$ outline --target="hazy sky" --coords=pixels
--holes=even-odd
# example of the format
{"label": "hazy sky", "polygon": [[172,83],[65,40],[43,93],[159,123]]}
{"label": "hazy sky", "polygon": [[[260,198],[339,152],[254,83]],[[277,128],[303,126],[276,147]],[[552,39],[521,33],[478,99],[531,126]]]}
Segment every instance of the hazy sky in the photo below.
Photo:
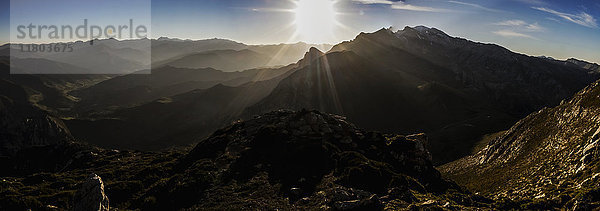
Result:
{"label": "hazy sky", "polygon": [[[412,26],[423,25],[440,29],[451,35],[482,42],[497,43],[514,51],[534,55],[544,55],[562,59],[574,57],[600,63],[600,27],[598,21],[600,14],[600,0],[464,0],[408,0],[404,1],[390,0],[338,0],[332,3],[328,0],[152,0],[151,15],[151,36],[155,38],[163,36],[194,39],[217,38],[225,38],[249,44],[286,43],[302,41],[335,43],[352,39],[360,32],[372,32],[384,27],[393,27],[400,29],[407,25]],[[32,15],[31,22],[38,20],[44,24],[48,20],[67,22],[69,24],[80,23],[83,16],[101,24],[119,24],[133,16],[138,17],[150,8],[130,6],[121,3],[97,5],[102,1],[80,0],[77,6],[64,6],[48,9],[48,4],[36,9],[36,4],[30,5],[32,11],[42,11]],[[295,1],[312,2],[312,5],[333,5],[334,16],[317,15],[300,16],[297,9],[301,3]],[[10,24],[9,19],[9,0],[2,0],[2,11],[0,15],[0,43],[8,42]],[[322,32],[317,35],[313,32],[329,28],[321,26],[329,23],[333,17],[336,23],[331,27],[331,33]],[[328,10],[315,8],[314,13],[329,13]],[[299,23],[297,16],[310,19]],[[78,13],[87,3],[88,9]],[[17,0],[26,2],[31,0]]]}

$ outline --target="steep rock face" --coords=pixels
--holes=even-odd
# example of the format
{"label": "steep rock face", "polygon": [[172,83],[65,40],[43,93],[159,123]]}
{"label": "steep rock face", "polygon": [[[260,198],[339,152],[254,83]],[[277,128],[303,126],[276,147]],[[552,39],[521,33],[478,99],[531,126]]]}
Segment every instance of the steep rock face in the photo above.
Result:
{"label": "steep rock face", "polygon": [[[213,135],[199,143],[190,153],[181,160],[175,169],[179,169],[180,174],[153,188],[142,198],[155,204],[143,204],[148,207],[215,208],[257,207],[264,208],[323,208],[346,209],[396,207],[406,207],[414,203],[421,203],[422,198],[418,199],[417,195],[440,194],[453,190],[458,193],[464,193],[453,183],[442,179],[439,173],[431,164],[431,157],[426,148],[427,143],[425,134],[406,136],[385,134],[364,131],[347,122],[344,117],[305,110],[297,112],[281,110],[268,113],[243,122],[239,122],[217,131]],[[445,206],[456,206],[449,203]]]}
{"label": "steep rock face", "polygon": [[596,82],[578,93],[571,99],[554,108],[546,108],[523,119],[502,135],[489,143],[489,145],[475,155],[456,161],[441,168],[449,177],[476,191],[480,191],[496,197],[506,197],[519,200],[530,200],[533,196],[533,202],[527,208],[581,208],[586,209],[598,207],[600,176],[600,123],[600,84]]}
{"label": "steep rock face", "polygon": [[104,194],[104,184],[100,176],[94,174],[90,174],[84,183],[81,184],[81,188],[75,193],[73,201],[74,201],[73,210],[78,211],[89,211],[93,210],[102,211],[106,211],[110,210],[109,201],[108,197]]}

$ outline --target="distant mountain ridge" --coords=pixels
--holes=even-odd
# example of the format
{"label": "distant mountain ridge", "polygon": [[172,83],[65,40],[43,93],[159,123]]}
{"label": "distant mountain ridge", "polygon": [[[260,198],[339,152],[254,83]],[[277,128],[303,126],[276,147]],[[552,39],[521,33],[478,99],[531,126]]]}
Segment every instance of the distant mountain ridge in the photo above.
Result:
{"label": "distant mountain ridge", "polygon": [[181,58],[177,58],[173,61],[168,61],[166,65],[182,68],[212,68],[228,72],[239,71],[256,68],[263,68],[268,66],[266,65],[274,59],[270,57],[247,49],[237,51],[235,50],[218,50],[198,53],[186,55]]}
{"label": "distant mountain ridge", "polygon": [[[294,63],[311,47],[316,47],[325,50],[331,49],[331,45],[323,44],[309,44],[303,43],[268,45],[249,45],[225,39],[185,40],[162,37],[158,39],[117,40],[113,38],[105,39],[97,39],[86,42],[81,41],[62,43],[51,43],[55,45],[71,45],[74,52],[22,52],[18,46],[7,44],[0,47],[0,56],[10,56],[23,59],[27,58],[46,59],[77,66],[91,74],[128,74],[155,66],[162,66],[169,62],[188,57],[187,61],[181,61],[170,66],[197,68],[205,68],[209,67],[225,71],[238,71],[261,67],[272,67],[283,66]],[[222,55],[228,51],[243,53],[239,55],[230,54]],[[207,52],[212,52],[222,56],[213,56]],[[204,60],[196,65],[194,60]],[[234,62],[229,59],[236,59],[240,61]],[[202,56],[203,52],[207,57]],[[197,56],[190,59],[193,55]]]}

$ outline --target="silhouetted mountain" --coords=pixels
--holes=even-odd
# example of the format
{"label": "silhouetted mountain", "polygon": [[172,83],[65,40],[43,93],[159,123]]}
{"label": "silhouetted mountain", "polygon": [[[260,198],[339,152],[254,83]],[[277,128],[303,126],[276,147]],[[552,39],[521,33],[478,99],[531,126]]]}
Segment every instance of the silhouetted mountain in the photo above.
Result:
{"label": "silhouetted mountain", "polygon": [[482,150],[473,155],[451,163],[441,167],[446,174],[472,190],[480,192],[494,198],[507,197],[523,203],[522,209],[555,209],[584,210],[594,209],[598,207],[598,176],[600,160],[599,154],[600,108],[600,84],[596,82],[554,108],[545,108],[521,120],[510,129],[492,141]]}
{"label": "silhouetted mountain", "polygon": [[390,132],[410,133],[425,132],[430,134],[434,159],[444,162],[466,155],[482,135],[504,130],[519,118],[544,106],[554,105],[599,77],[598,73],[590,73],[580,68],[514,53],[496,45],[477,43],[449,36],[439,30],[422,27],[408,28],[394,33],[386,28],[371,34],[362,33],[353,40],[334,46],[330,52],[305,68],[298,70],[280,83],[271,94],[256,105],[248,109],[249,114],[259,113],[282,108],[309,108],[345,115],[362,127]]}
{"label": "silhouetted mountain", "polygon": [[[513,112],[525,115],[547,105],[555,104],[587,85],[595,80],[596,74],[587,74],[575,68],[562,66],[547,60],[515,53],[497,45],[471,42],[465,39],[451,37],[435,28],[417,27],[413,28],[408,27],[395,33],[384,29],[369,35],[365,34],[358,36],[355,40],[335,46],[332,51],[341,50],[351,50],[362,56],[389,66],[411,66],[411,62],[405,60],[392,58],[398,58],[393,49],[404,51],[417,56],[447,69],[449,78],[445,79],[449,81],[456,80],[472,91],[483,92],[496,103],[506,106]],[[444,78],[440,79],[433,79],[444,82]],[[418,68],[412,68],[418,72]]]}

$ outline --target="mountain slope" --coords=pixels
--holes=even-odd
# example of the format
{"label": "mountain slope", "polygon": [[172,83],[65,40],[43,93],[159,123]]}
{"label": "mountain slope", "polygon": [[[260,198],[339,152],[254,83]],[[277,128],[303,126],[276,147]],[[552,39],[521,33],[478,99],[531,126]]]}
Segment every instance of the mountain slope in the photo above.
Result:
{"label": "mountain slope", "polygon": [[[365,131],[348,122],[344,117],[313,111],[279,111],[267,113],[245,121],[240,121],[218,130],[195,146],[191,151],[178,149],[160,152],[119,151],[85,147],[66,147],[75,150],[64,154],[69,162],[58,170],[0,178],[6,191],[0,192],[0,208],[9,210],[46,208],[71,209],[75,203],[73,195],[90,171],[101,176],[105,186],[105,192],[110,200],[110,207],[127,210],[166,209],[170,210],[197,209],[237,210],[250,208],[269,209],[324,209],[347,210],[414,209],[461,209],[492,208],[493,202],[460,189],[452,182],[443,179],[431,163],[431,158],[426,148],[428,139],[422,134],[404,136]],[[46,162],[55,161],[54,157],[48,157]],[[46,155],[28,154],[34,157],[42,157]],[[39,195],[41,190],[47,195]]]}
{"label": "mountain slope", "polygon": [[[248,109],[250,113],[258,113],[279,108],[289,108],[293,109],[312,108],[328,112],[346,114],[351,119],[369,128],[380,128],[391,127],[407,131],[413,131],[426,128],[421,125],[408,125],[417,122],[414,118],[426,118],[409,114],[404,112],[417,110],[427,100],[450,104],[454,107],[463,107],[467,110],[473,103],[467,97],[446,87],[433,84],[419,88],[419,81],[410,75],[386,67],[378,64],[372,63],[350,51],[331,53],[313,60],[307,67],[298,70],[282,81],[272,93],[258,104]],[[427,99],[427,92],[445,92],[448,98]],[[433,105],[429,108],[420,108],[429,111],[431,116],[435,116],[437,110],[444,110]],[[391,115],[407,121],[403,123],[389,119]],[[431,121],[430,125],[439,124],[444,124],[444,122]],[[361,115],[367,111],[369,115]]]}
{"label": "mountain slope", "polygon": [[192,144],[199,139],[207,136],[212,131],[237,119],[245,108],[257,102],[270,93],[280,80],[286,76],[288,67],[282,67],[281,75],[265,80],[252,81],[236,87],[227,86],[219,84],[207,89],[199,89],[145,103],[134,107],[118,109],[111,113],[99,116],[96,120],[70,120],[66,122],[75,136],[83,140],[100,146],[154,150],[172,146]]}
{"label": "mountain slope", "polygon": [[91,72],[85,68],[74,66],[72,65],[45,59],[27,58],[23,59],[15,58],[10,59],[11,70],[11,74],[88,74]]}
{"label": "mountain slope", "polygon": [[259,69],[253,69],[240,72],[224,72],[210,68],[200,69],[178,68],[166,66],[152,70],[151,74],[131,74],[115,77],[87,88],[74,91],[71,94],[81,99],[75,106],[73,110],[82,115],[86,115],[90,112],[102,112],[144,104],[164,97],[168,97],[181,94],[198,89],[206,89],[221,83],[231,86],[238,86],[250,82],[268,80],[278,76],[293,68],[290,66],[274,69],[267,68]]}
{"label": "mountain slope", "polygon": [[579,92],[569,100],[565,101],[555,108],[546,108],[523,119],[516,124],[509,130],[489,143],[484,149],[473,155],[446,165],[441,168],[446,175],[473,190],[481,192],[493,197],[504,197],[529,202],[527,209],[550,209],[557,208],[580,209],[590,209],[599,207],[598,191],[600,166],[600,135],[600,83],[596,82]]}
{"label": "mountain slope", "polygon": [[[75,104],[76,99],[68,94],[69,92],[91,86],[110,77],[106,75],[66,74],[11,74],[11,69],[17,72],[29,72],[33,68],[35,72],[46,72],[63,71],[63,73],[82,73],[87,72],[81,68],[66,64],[44,59],[22,59],[16,58],[0,57],[0,77],[25,89],[27,93],[27,97],[28,101],[45,110],[55,113],[63,113],[63,111],[68,110]],[[4,93],[5,90],[0,90],[0,94]]]}
{"label": "mountain slope", "polygon": [[[109,113],[96,116],[92,120],[80,119],[66,121],[75,137],[100,146],[112,147],[157,150],[165,147],[190,144],[208,135],[212,131],[241,117],[252,118],[243,110],[263,99],[285,78],[299,69],[304,67],[323,53],[313,48],[298,63],[275,69],[254,69],[241,72],[231,72],[227,73],[209,69],[211,71],[201,71],[193,69],[167,68],[152,74],[143,76],[151,80],[157,80],[156,84],[182,83],[180,79],[192,80],[196,77],[199,81],[205,78],[214,79],[232,79],[206,89],[197,89],[177,94],[173,96],[167,95],[160,99],[127,108],[119,108]],[[133,84],[132,77],[142,77],[137,75],[119,77],[94,86],[91,91],[85,91],[92,94],[122,86],[127,88]],[[132,93],[123,89],[103,93],[115,93],[115,95],[105,95],[113,100],[115,96],[128,96]],[[158,89],[164,95],[165,87]],[[136,99],[134,95],[123,99]],[[141,83],[151,84],[146,80]],[[228,86],[222,84],[230,84],[236,86]]]}
{"label": "mountain slope", "polygon": [[580,67],[588,70],[593,72],[597,72],[600,71],[600,65],[599,65],[595,63],[591,63],[584,61],[572,58],[566,60],[567,63],[571,63]]}
{"label": "mountain slope", "polygon": [[32,105],[30,103],[26,89],[5,79],[0,79],[0,116],[0,156],[12,156],[21,150],[32,147],[56,144],[72,140],[69,131],[60,119],[50,116]]}
{"label": "mountain slope", "polygon": [[517,54],[495,45],[482,44],[451,37],[438,30],[426,28],[408,28],[395,32],[385,29],[370,34],[362,33],[353,40],[334,46],[332,50],[308,68],[300,70],[281,82],[269,96],[248,110],[248,114],[265,112],[282,108],[311,108],[344,115],[362,127],[389,132],[411,133],[424,132],[430,134],[434,159],[439,162],[447,162],[469,154],[472,147],[484,135],[504,130],[520,118],[544,106],[554,105],[600,77],[600,75],[575,66]]}
{"label": "mountain slope", "polygon": [[[599,77],[597,73],[589,73],[573,66],[540,58],[514,53],[498,45],[477,43],[465,39],[452,37],[437,29],[420,26],[412,28],[407,27],[394,33],[386,28],[372,34],[361,34],[355,40],[334,46],[332,51],[351,50],[364,57],[380,63],[392,66],[411,66],[413,62],[396,58],[404,56],[396,52],[406,52],[445,68],[447,72],[443,78],[432,79],[444,84],[453,80],[461,84],[471,91],[478,92],[500,106],[505,107],[512,113],[520,115],[526,115],[548,105],[556,105],[563,99],[567,98]],[[423,72],[419,68],[414,71]]]}

